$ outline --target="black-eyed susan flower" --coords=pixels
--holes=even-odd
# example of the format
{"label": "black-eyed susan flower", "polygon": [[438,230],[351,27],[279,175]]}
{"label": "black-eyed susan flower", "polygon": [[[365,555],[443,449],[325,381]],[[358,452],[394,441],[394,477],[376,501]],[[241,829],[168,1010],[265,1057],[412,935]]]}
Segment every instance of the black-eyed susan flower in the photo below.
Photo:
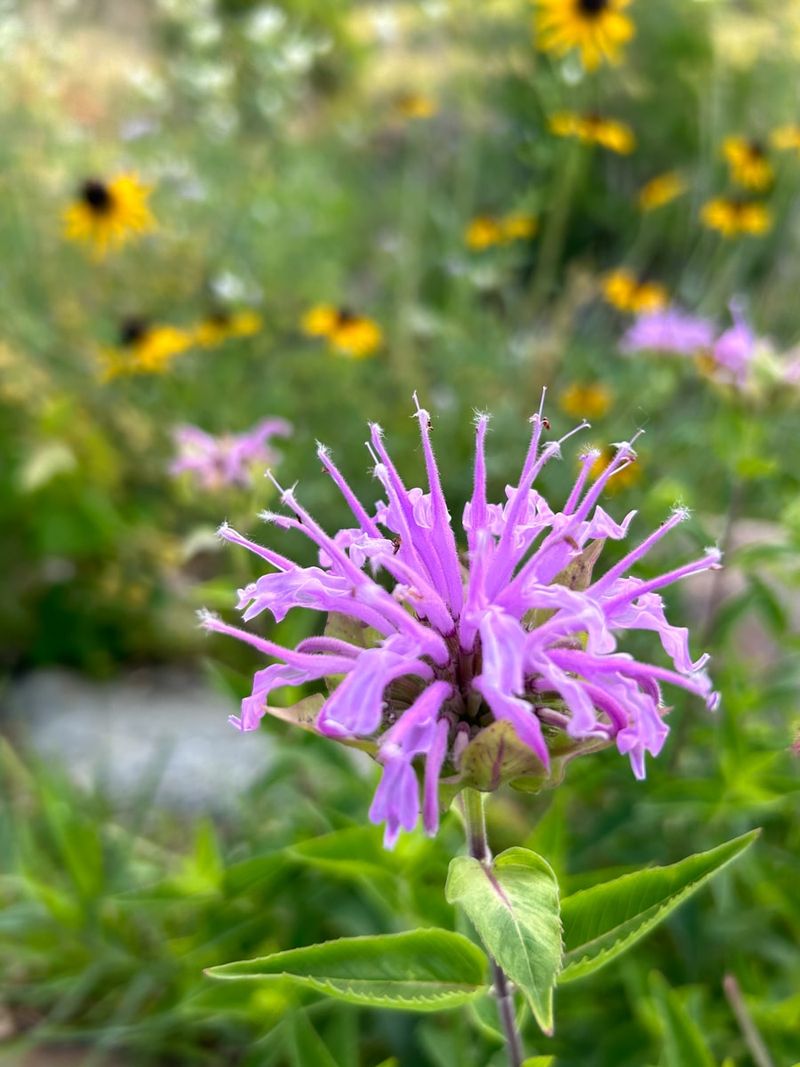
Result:
{"label": "black-eyed susan flower", "polygon": [[602,289],[606,302],[620,311],[637,314],[657,311],[666,306],[668,299],[667,290],[658,283],[639,279],[628,270],[621,268],[607,274],[603,280]]}
{"label": "black-eyed susan flower", "polygon": [[772,214],[768,206],[759,201],[719,197],[708,200],[701,210],[701,220],[706,227],[717,231],[724,237],[729,239],[742,235],[759,236],[769,231],[772,225]]}
{"label": "black-eyed susan flower", "polygon": [[687,191],[687,185],[683,177],[677,171],[669,171],[655,177],[643,185],[639,191],[638,202],[639,208],[644,212],[650,212],[668,204]]}
{"label": "black-eyed susan flower", "polygon": [[383,333],[377,323],[367,317],[355,313],[345,308],[338,308],[332,305],[323,304],[312,307],[301,319],[301,329],[306,335],[326,339],[331,351],[355,359],[365,358],[374,354],[383,343]]}
{"label": "black-eyed susan flower", "polygon": [[512,242],[518,240],[527,240],[535,236],[538,229],[538,219],[531,214],[514,213],[504,216],[500,223],[504,242]]}
{"label": "black-eyed susan flower", "polygon": [[204,318],[194,329],[194,342],[202,347],[213,348],[228,340],[253,336],[261,330],[263,323],[262,316],[250,308],[233,311],[225,309],[217,309]]}
{"label": "black-eyed susan flower", "polygon": [[492,246],[509,244],[519,240],[529,240],[536,234],[538,227],[538,219],[533,215],[521,213],[511,213],[500,218],[492,216],[478,216],[471,220],[465,231],[464,238],[467,247],[475,251],[481,251]]}
{"label": "black-eyed susan flower", "polygon": [[732,135],[723,142],[722,153],[729,167],[731,179],[738,184],[755,191],[762,191],[770,185],[774,178],[774,170],[767,156],[764,145],[759,141]]}
{"label": "black-eyed susan flower", "polygon": [[559,399],[559,406],[564,413],[576,419],[598,419],[604,417],[610,409],[613,398],[611,390],[606,386],[597,382],[592,383],[573,383],[562,392]]}
{"label": "black-eyed susan flower", "polygon": [[464,240],[468,248],[476,251],[480,251],[503,242],[503,233],[501,225],[498,219],[491,216],[481,215],[472,219],[466,228],[464,235]]}
{"label": "black-eyed susan flower", "polygon": [[105,380],[126,374],[157,374],[166,372],[175,358],[188,350],[193,340],[191,333],[168,324],[154,324],[143,318],[129,318],[122,323],[117,346],[105,352],[103,374]]}
{"label": "black-eyed susan flower", "polygon": [[537,48],[561,57],[574,49],[579,51],[583,65],[589,70],[595,70],[604,61],[614,64],[620,62],[622,49],[634,35],[634,24],[624,12],[631,0],[534,0],[537,11],[535,19],[535,31]]}
{"label": "black-eyed susan flower", "polygon": [[629,154],[634,150],[636,143],[634,134],[630,127],[624,123],[593,113],[585,115],[567,111],[554,113],[550,118],[549,126],[552,133],[560,137],[577,139],[584,143],[596,144],[615,153],[625,155]]}
{"label": "black-eyed susan flower", "polygon": [[156,224],[148,204],[151,188],[141,182],[136,174],[122,174],[107,182],[94,178],[84,181],[74,202],[64,212],[64,233],[68,240],[89,244],[97,258],[103,258],[109,251],[120,247],[134,237],[155,229]]}
{"label": "black-eyed susan flower", "polygon": [[774,129],[770,136],[770,142],[773,147],[778,150],[783,151],[793,150],[800,153],[800,126],[796,124],[788,124]]}
{"label": "black-eyed susan flower", "polygon": [[374,354],[383,344],[383,332],[376,322],[367,317],[352,313],[344,309],[340,309],[337,323],[328,340],[332,350],[342,355],[355,359],[365,358]]}
{"label": "black-eyed susan flower", "polygon": [[423,93],[410,91],[402,93],[395,99],[394,110],[400,118],[411,120],[423,120],[433,117],[438,109],[437,102],[431,97]]}

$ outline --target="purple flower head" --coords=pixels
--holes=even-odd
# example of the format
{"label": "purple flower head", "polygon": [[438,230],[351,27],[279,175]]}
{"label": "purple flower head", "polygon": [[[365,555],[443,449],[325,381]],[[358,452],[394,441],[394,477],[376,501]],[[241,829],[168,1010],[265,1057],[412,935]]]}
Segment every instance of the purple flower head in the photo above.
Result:
{"label": "purple flower head", "polygon": [[[319,565],[303,567],[223,526],[219,534],[269,562],[271,570],[240,592],[239,607],[247,621],[267,610],[278,621],[296,605],[330,613],[326,632],[289,649],[204,614],[206,628],[239,637],[276,661],[255,675],[253,690],[232,722],[241,730],[253,730],[267,710],[335,739],[369,749],[384,769],[369,816],[386,827],[386,845],[421,821],[431,835],[437,831],[441,803],[467,784],[488,791],[508,779],[532,789],[557,780],[569,758],[612,744],[629,757],[636,777],[645,776],[645,754],[658,755],[668,733],[661,685],[683,688],[716,707],[717,698],[703,669],[707,656],[691,660],[686,629],[668,624],[659,590],[680,578],[719,565],[719,552],[712,548],[700,559],[649,580],[629,575],[630,569],[687,515],[680,509],[597,579],[591,573],[605,541],[625,539],[635,511],[618,523],[597,504],[606,484],[636,458],[631,443],[618,444],[613,459],[593,482],[591,474],[597,451],[581,455],[578,478],[559,512],[533,487],[544,465],[559,456],[565,439],[543,442],[548,424],[540,412],[532,417],[532,438],[518,479],[499,504],[488,502],[485,451],[488,416],[477,416],[473,493],[462,518],[466,552],[460,552],[432,447],[430,416],[416,408],[428,487],[408,488],[387,452],[381,427],[371,424],[369,448],[384,496],[372,513],[359,502],[323,445],[318,457],[351,509],[357,525],[329,535],[303,507],[293,489],[280,490],[286,514],[265,513],[265,520],[308,538],[319,551]],[[618,647],[627,631],[653,630],[671,667],[640,661]],[[327,694],[304,700],[296,709],[269,708],[273,689],[331,678]]]}
{"label": "purple flower head", "polygon": [[257,465],[268,466],[277,463],[278,454],[268,443],[275,436],[288,437],[293,429],[288,422],[279,418],[267,418],[245,433],[213,436],[195,426],[187,425],[176,427],[172,432],[177,454],[169,469],[174,477],[187,472],[193,476],[199,486],[206,490],[215,490],[226,485],[249,486],[252,482],[252,468]]}
{"label": "purple flower head", "polygon": [[781,376],[784,382],[789,385],[795,387],[800,386],[800,355],[795,351],[788,356],[782,368],[782,372]]}
{"label": "purple flower head", "polygon": [[756,353],[756,336],[746,321],[740,308],[736,303],[731,303],[731,313],[734,325],[721,334],[714,344],[712,352],[714,361],[721,370],[724,376],[740,387],[746,383],[749,368]]}
{"label": "purple flower head", "polygon": [[621,346],[624,352],[635,352],[647,350],[677,355],[693,355],[711,346],[714,338],[714,327],[710,322],[702,318],[688,314],[676,308],[670,308],[665,310],[643,315],[636,319],[622,339]]}

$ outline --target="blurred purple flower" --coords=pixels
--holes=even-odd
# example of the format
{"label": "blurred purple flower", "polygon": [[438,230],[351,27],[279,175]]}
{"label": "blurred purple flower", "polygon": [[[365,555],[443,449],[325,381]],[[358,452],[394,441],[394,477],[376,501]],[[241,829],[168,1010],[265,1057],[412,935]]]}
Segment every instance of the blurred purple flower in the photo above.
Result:
{"label": "blurred purple flower", "polygon": [[276,463],[279,454],[268,445],[271,437],[288,437],[293,430],[289,422],[279,418],[267,418],[245,433],[213,436],[195,426],[187,425],[176,427],[173,434],[177,454],[169,469],[172,475],[177,476],[187,472],[192,475],[200,487],[206,490],[214,490],[227,485],[249,486],[252,482],[253,467],[259,464],[265,467]]}
{"label": "blurred purple flower", "polygon": [[[385,497],[372,515],[361,505],[322,444],[317,456],[353,512],[357,525],[329,536],[300,504],[293,489],[280,490],[290,516],[264,512],[264,520],[307,537],[319,551],[319,565],[304,567],[223,525],[220,535],[265,559],[274,569],[240,591],[238,606],[247,622],[267,609],[278,622],[296,605],[330,613],[342,624],[289,650],[204,612],[205,628],[235,636],[277,661],[255,674],[253,690],[232,722],[243,731],[256,729],[274,689],[334,678],[312,727],[320,733],[346,742],[361,738],[371,741],[384,772],[370,811],[371,821],[385,824],[385,843],[391,848],[401,829],[412,830],[421,816],[430,835],[439,827],[439,779],[457,790],[465,775],[464,755],[497,720],[515,734],[529,760],[544,772],[554,763],[612,743],[630,758],[637,779],[645,775],[645,753],[658,755],[668,734],[661,683],[684,688],[715,708],[718,699],[703,668],[708,656],[691,660],[687,629],[668,624],[659,591],[676,580],[719,565],[720,552],[710,548],[702,558],[645,581],[627,572],[688,515],[680,509],[596,580],[591,568],[605,540],[625,539],[635,511],[618,523],[596,504],[608,481],[636,459],[631,443],[618,444],[613,459],[592,483],[591,473],[598,451],[582,454],[579,475],[561,511],[554,511],[533,485],[545,464],[559,455],[564,438],[541,445],[542,431],[550,426],[540,412],[532,417],[532,438],[517,485],[507,487],[504,503],[487,502],[485,452],[488,416],[477,416],[473,493],[462,515],[467,551],[460,555],[431,445],[431,421],[426,410],[416,409],[429,488],[406,488],[385,447],[381,427],[371,424],[369,448]],[[646,663],[618,650],[617,637],[638,629],[655,631],[673,667]],[[383,571],[391,587],[375,578]]]}
{"label": "blurred purple flower", "polygon": [[693,355],[712,346],[715,332],[714,325],[707,320],[687,313],[675,308],[665,310],[640,316],[627,331],[622,340],[621,345],[624,352],[635,352],[647,350],[679,355]]}
{"label": "blurred purple flower", "polygon": [[800,355],[796,352],[789,354],[784,364],[782,376],[784,381],[788,384],[795,387],[800,386]]}
{"label": "blurred purple flower", "polygon": [[718,367],[722,369],[724,376],[729,378],[738,386],[745,386],[748,371],[756,351],[756,336],[746,321],[739,306],[734,303],[730,305],[734,325],[720,335],[713,345],[712,356]]}

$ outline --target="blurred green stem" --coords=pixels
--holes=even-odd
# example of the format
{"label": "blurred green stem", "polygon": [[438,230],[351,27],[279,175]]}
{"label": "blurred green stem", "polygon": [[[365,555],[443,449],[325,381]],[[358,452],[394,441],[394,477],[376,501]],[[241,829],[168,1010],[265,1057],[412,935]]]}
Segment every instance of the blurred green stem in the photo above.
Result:
{"label": "blurred green stem", "polygon": [[[525,1058],[520,1035],[516,1026],[514,1000],[513,993],[506,975],[494,959],[489,956],[493,978],[493,989],[497,1002],[499,1016],[506,1042],[508,1058],[510,1067],[521,1067]],[[461,801],[467,839],[470,855],[487,868],[491,866],[492,857],[488,842],[484,808],[485,794],[467,787],[461,794]]]}
{"label": "blurred green stem", "polygon": [[733,974],[727,974],[723,981],[723,988],[727,999],[736,1018],[748,1049],[757,1067],[775,1067],[773,1060],[751,1016],[745,1003],[737,980]]}
{"label": "blurred green stem", "polygon": [[[734,528],[741,512],[744,493],[744,482],[734,474],[720,545],[723,565],[727,563],[727,556],[732,548]],[[724,578],[723,567],[711,572],[710,585],[702,633],[702,645],[707,644],[711,638],[724,591]]]}
{"label": "blurred green stem", "polygon": [[538,313],[551,294],[555,276],[563,251],[572,201],[581,171],[585,152],[579,142],[570,143],[563,158],[563,166],[558,168],[551,187],[550,210],[546,218],[541,241],[539,258],[532,285],[531,302],[533,313]]}

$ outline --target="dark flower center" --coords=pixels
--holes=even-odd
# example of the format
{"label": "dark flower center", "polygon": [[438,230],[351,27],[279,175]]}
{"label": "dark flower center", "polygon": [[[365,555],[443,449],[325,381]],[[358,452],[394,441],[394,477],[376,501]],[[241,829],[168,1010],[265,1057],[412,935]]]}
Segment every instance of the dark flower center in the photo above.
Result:
{"label": "dark flower center", "polygon": [[107,186],[99,180],[90,179],[83,183],[80,192],[81,199],[93,212],[99,215],[106,214],[111,210],[113,199]]}
{"label": "dark flower center", "polygon": [[763,159],[766,154],[765,148],[762,142],[757,139],[752,139],[749,144],[749,150],[752,158],[758,160]]}
{"label": "dark flower center", "polygon": [[215,308],[208,316],[208,322],[219,327],[227,327],[230,323],[230,314],[227,310],[220,308]]}
{"label": "dark flower center", "polygon": [[578,0],[577,5],[578,10],[581,15],[591,18],[599,17],[609,4],[609,0]]}
{"label": "dark flower center", "polygon": [[339,326],[344,326],[352,324],[358,317],[354,311],[347,307],[340,307],[337,312]]}
{"label": "dark flower center", "polygon": [[122,346],[127,347],[131,347],[143,339],[149,329],[149,325],[145,319],[136,317],[125,319],[120,327],[119,336],[119,341]]}

